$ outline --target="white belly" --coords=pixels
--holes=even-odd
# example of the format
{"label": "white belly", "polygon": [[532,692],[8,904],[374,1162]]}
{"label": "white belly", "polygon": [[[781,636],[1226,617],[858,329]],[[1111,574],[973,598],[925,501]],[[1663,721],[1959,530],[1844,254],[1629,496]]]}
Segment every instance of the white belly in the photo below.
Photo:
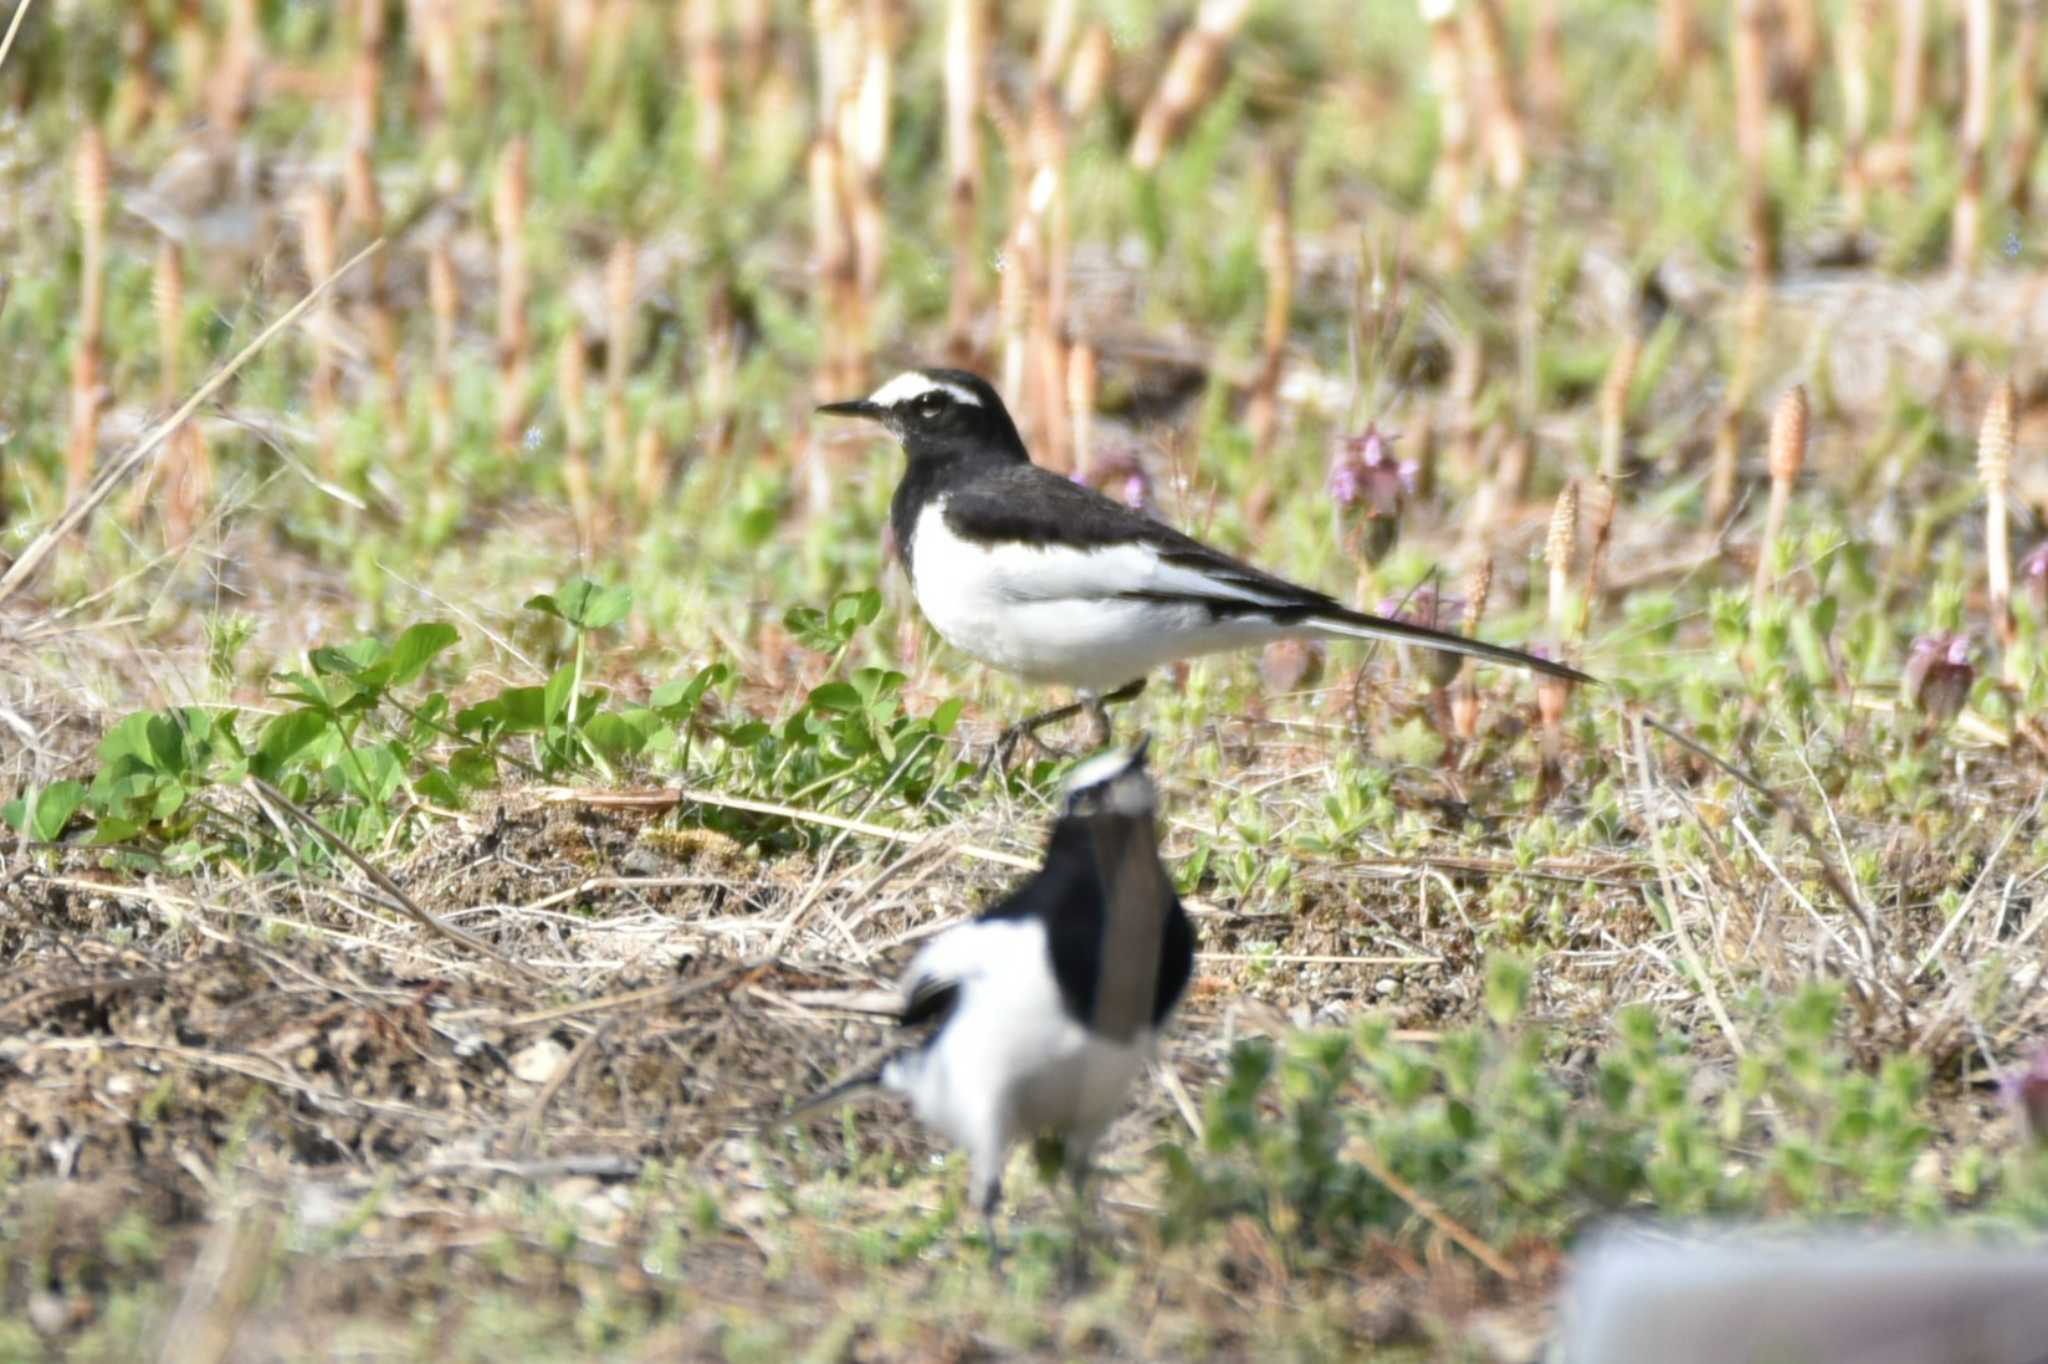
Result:
{"label": "white belly", "polygon": [[913,587],[921,610],[945,641],[980,661],[1033,682],[1065,685],[1099,694],[1139,678],[1164,663],[1201,654],[1258,645],[1294,632],[1265,620],[1241,617],[1216,620],[1200,605],[1118,597],[1117,592],[1164,588],[1155,556],[1141,545],[1086,552],[1063,546],[983,545],[959,538],[944,524],[942,498],[921,512],[912,546]]}
{"label": "white belly", "polygon": [[936,963],[962,994],[938,1036],[927,1047],[891,1062],[883,1082],[909,1097],[920,1119],[962,1145],[996,1158],[1016,1140],[1051,1130],[1089,1146],[1122,1109],[1156,1042],[1149,1027],[1122,1044],[1092,1033],[1064,1013],[1047,958],[1043,926],[1035,919],[964,924],[931,943],[918,960]]}

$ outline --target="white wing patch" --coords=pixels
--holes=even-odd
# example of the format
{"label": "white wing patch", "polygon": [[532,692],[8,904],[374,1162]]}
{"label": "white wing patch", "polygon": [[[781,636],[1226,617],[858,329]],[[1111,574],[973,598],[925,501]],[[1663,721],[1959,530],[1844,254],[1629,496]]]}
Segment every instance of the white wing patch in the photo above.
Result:
{"label": "white wing patch", "polygon": [[936,379],[922,372],[913,370],[904,372],[891,379],[870,395],[868,401],[883,407],[894,407],[933,392],[943,392],[959,403],[978,407],[983,406],[980,397],[971,390],[958,384]]}

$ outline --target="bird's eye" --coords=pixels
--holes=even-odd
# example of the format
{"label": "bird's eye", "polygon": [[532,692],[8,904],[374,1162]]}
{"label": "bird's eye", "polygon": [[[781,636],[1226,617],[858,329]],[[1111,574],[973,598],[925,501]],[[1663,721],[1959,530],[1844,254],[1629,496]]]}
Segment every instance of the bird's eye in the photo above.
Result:
{"label": "bird's eye", "polygon": [[928,419],[937,417],[943,409],[944,405],[943,400],[938,396],[933,394],[925,396],[918,401],[916,408],[918,415],[923,418]]}

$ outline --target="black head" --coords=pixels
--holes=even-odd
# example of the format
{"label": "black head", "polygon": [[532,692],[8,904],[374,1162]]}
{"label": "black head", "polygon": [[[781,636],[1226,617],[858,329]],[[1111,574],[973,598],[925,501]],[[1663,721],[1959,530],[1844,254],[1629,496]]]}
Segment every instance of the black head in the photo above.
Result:
{"label": "black head", "polygon": [[1114,750],[1096,756],[1079,765],[1070,776],[1062,811],[1063,817],[1081,819],[1122,819],[1140,821],[1149,828],[1157,812],[1157,791],[1146,770],[1146,756],[1150,739],[1146,736],[1130,751]]}
{"label": "black head", "polygon": [[907,370],[888,381],[866,398],[823,404],[817,410],[821,413],[865,418],[879,423],[898,439],[912,460],[951,455],[986,455],[1009,460],[1028,461],[1027,453],[1011,419],[993,387],[978,375],[955,369]]}

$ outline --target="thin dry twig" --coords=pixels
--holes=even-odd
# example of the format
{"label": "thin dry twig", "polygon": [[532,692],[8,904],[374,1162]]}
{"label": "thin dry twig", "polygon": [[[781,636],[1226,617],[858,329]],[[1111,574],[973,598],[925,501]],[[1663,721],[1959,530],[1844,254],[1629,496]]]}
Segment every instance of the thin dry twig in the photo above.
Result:
{"label": "thin dry twig", "polygon": [[1369,1146],[1357,1142],[1345,1153],[1443,1234],[1464,1249],[1499,1277],[1508,1282],[1520,1282],[1520,1273],[1481,1239],[1443,1211],[1435,1202],[1392,1172]]}
{"label": "thin dry twig", "polygon": [[532,982],[543,984],[549,983],[546,976],[521,962],[515,960],[472,934],[444,923],[420,907],[387,875],[307,811],[293,802],[274,786],[252,775],[245,779],[248,786],[264,802],[270,802],[297,820],[329,847],[354,865],[405,915],[434,934],[460,944]]}
{"label": "thin dry twig", "polygon": [[6,59],[11,51],[18,33],[34,0],[20,0],[10,22],[4,37],[0,37],[0,69],[4,69]]}
{"label": "thin dry twig", "polygon": [[[621,792],[555,788],[540,792],[543,798],[552,802],[570,802],[595,808],[664,810],[686,802],[775,816],[852,832],[901,844],[915,844],[931,837],[803,808],[690,788],[667,789],[659,791]],[[961,844],[950,850],[957,856],[1035,872],[1040,865],[1036,860],[972,844]]]}
{"label": "thin dry twig", "polygon": [[1726,1011],[1714,982],[1683,924],[1675,877],[1664,842],[1663,823],[1655,812],[1653,782],[1647,744],[1643,737],[1642,717],[1637,716],[1638,723],[1633,726],[1635,758],[1645,797],[1645,816],[1650,821],[1651,842],[1657,863],[1672,930],[1678,941],[1687,966],[1711,1013],[1733,1052],[1739,1057],[1747,1051],[1740,1035]]}
{"label": "thin dry twig", "polygon": [[202,384],[171,416],[151,429],[127,455],[103,471],[84,492],[53,524],[39,534],[0,578],[0,606],[4,604],[34,576],[61,541],[82,524],[112,493],[117,486],[159,448],[278,334],[293,324],[324,296],[333,285],[382,248],[385,240],[379,237],[317,285]]}

